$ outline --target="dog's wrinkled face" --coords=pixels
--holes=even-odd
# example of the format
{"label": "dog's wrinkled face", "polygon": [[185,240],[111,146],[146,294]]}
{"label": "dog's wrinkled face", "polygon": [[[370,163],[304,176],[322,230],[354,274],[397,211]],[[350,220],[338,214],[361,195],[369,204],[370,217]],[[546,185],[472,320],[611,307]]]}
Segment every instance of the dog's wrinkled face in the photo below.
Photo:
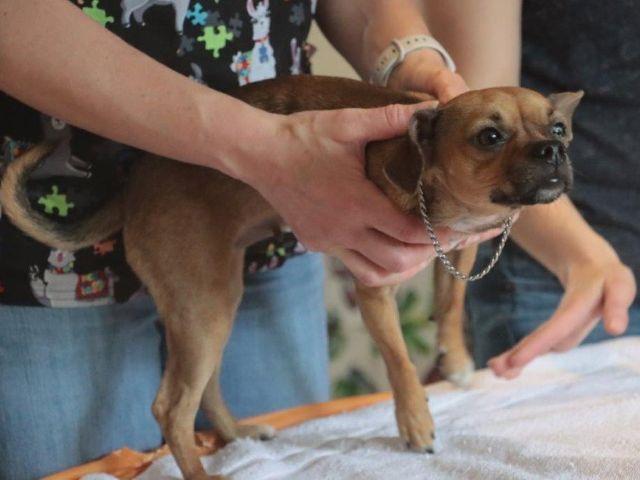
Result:
{"label": "dog's wrinkled face", "polygon": [[[567,148],[572,138],[572,115],[582,96],[582,92],[554,94],[547,98],[531,90],[520,88],[496,88],[469,92],[458,97],[440,109],[419,111],[414,117],[410,131],[411,138],[422,154],[422,182],[440,221],[460,225],[460,230],[476,230],[498,223],[513,210],[525,205],[551,202],[570,189],[573,179],[571,164],[567,155]],[[481,220],[472,226],[471,216]]]}

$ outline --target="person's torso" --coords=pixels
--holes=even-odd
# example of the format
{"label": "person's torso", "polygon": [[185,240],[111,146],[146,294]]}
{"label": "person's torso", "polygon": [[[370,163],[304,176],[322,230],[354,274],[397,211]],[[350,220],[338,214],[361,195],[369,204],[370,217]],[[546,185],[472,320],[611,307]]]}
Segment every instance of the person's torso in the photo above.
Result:
{"label": "person's torso", "polygon": [[[318,0],[79,0],[74,2],[88,16],[138,49],[185,76],[221,91],[283,75],[309,72],[307,37]],[[93,135],[38,112],[0,92],[0,176],[4,166],[32,144],[45,140],[54,141],[58,146],[40,174],[29,181],[29,195],[32,206],[62,222],[73,222],[91,214],[118,188],[129,164],[140,154],[136,150]],[[65,307],[102,305],[127,300],[139,287],[138,281],[125,262],[121,234],[75,253],[59,251],[40,244],[22,234],[5,218],[0,218],[0,304],[37,305]],[[298,249],[288,236],[278,245],[268,242],[262,247],[266,255],[253,255],[247,269],[252,271],[277,265],[283,259],[274,257],[271,253]],[[91,176],[87,177],[75,167],[84,162],[90,165]]]}
{"label": "person's torso", "polygon": [[640,278],[640,11],[640,4],[634,0],[603,2],[596,0],[565,0],[557,3],[544,0],[523,0],[523,31],[522,85],[546,93],[583,89],[585,95],[573,118],[574,138],[569,152],[575,169],[575,185],[570,196],[589,223],[612,243],[624,261],[634,269],[636,277]]}

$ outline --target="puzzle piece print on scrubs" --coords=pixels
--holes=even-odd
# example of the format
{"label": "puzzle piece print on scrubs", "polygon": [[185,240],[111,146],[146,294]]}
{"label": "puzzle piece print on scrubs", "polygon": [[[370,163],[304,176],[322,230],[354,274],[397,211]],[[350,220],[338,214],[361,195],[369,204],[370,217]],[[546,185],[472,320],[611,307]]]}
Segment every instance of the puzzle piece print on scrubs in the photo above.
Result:
{"label": "puzzle piece print on scrubs", "polygon": [[179,47],[177,51],[177,55],[181,57],[187,53],[192,52],[194,48],[195,38],[184,35],[180,39],[180,43]]}
{"label": "puzzle piece print on scrubs", "polygon": [[105,27],[107,23],[114,23],[114,17],[106,15],[106,10],[99,8],[99,0],[92,0],[92,7],[85,7],[82,9],[84,13],[102,26]]}
{"label": "puzzle piece print on scrubs", "polygon": [[220,50],[226,46],[227,42],[233,39],[233,34],[226,29],[226,26],[222,25],[214,29],[214,27],[208,26],[203,29],[203,35],[197,38],[198,41],[205,43],[205,50],[211,50],[214,58],[220,58]]}
{"label": "puzzle piece print on scrubs", "polygon": [[236,38],[240,37],[245,22],[241,19],[240,15],[237,11],[234,16],[229,20],[229,29],[233,34]]}
{"label": "puzzle piece print on scrubs", "polygon": [[208,14],[206,22],[206,26],[218,27],[219,26],[224,25],[224,21],[223,21],[219,12],[217,11],[214,12],[208,11]]}
{"label": "puzzle piece print on scrubs", "polygon": [[203,6],[199,3],[194,4],[192,9],[189,9],[186,16],[191,22],[193,26],[205,26],[207,18],[209,14],[209,11],[203,11]]}
{"label": "puzzle piece print on scrubs", "polygon": [[66,194],[60,194],[57,185],[52,185],[52,193],[39,198],[38,203],[39,204],[44,206],[44,213],[52,215],[54,213],[61,217],[67,217],[70,209],[74,208],[75,205],[67,200]]}
{"label": "puzzle piece print on scrubs", "polygon": [[305,14],[305,9],[304,4],[300,3],[293,5],[291,14],[289,17],[289,21],[295,25],[299,27],[304,23],[306,17]]}

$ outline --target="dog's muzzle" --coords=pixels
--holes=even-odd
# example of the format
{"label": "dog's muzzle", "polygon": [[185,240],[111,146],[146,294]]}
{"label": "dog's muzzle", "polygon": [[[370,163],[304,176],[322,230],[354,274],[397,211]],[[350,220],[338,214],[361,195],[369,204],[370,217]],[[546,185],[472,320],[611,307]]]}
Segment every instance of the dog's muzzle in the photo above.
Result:
{"label": "dog's muzzle", "polygon": [[492,193],[491,200],[495,203],[504,204],[512,206],[521,205],[528,205],[552,202],[564,193],[570,190],[573,182],[573,173],[566,147],[563,143],[554,140],[536,142],[530,145],[528,153],[524,159],[513,166],[508,176],[512,187],[510,194],[500,189]]}

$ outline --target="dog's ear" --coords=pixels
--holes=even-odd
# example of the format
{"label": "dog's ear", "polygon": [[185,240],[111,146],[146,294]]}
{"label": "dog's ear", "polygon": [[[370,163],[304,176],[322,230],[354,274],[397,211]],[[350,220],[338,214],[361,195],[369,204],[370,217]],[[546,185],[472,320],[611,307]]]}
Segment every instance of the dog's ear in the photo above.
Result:
{"label": "dog's ear", "polygon": [[415,112],[410,121],[408,134],[410,141],[407,146],[405,155],[399,155],[389,160],[384,169],[386,175],[389,180],[398,187],[408,193],[413,194],[417,192],[419,183],[426,164],[426,157],[429,155],[430,145],[434,137],[434,129],[435,123],[438,113],[437,109],[425,109]]}
{"label": "dog's ear", "polygon": [[420,149],[427,149],[430,147],[435,136],[435,127],[440,111],[436,108],[429,108],[416,111],[411,118],[409,126],[409,136],[414,144]]}
{"label": "dog's ear", "polygon": [[584,91],[580,90],[575,92],[567,92],[551,94],[548,98],[553,108],[557,111],[563,114],[565,118],[569,121],[572,119],[574,112],[584,95]]}

